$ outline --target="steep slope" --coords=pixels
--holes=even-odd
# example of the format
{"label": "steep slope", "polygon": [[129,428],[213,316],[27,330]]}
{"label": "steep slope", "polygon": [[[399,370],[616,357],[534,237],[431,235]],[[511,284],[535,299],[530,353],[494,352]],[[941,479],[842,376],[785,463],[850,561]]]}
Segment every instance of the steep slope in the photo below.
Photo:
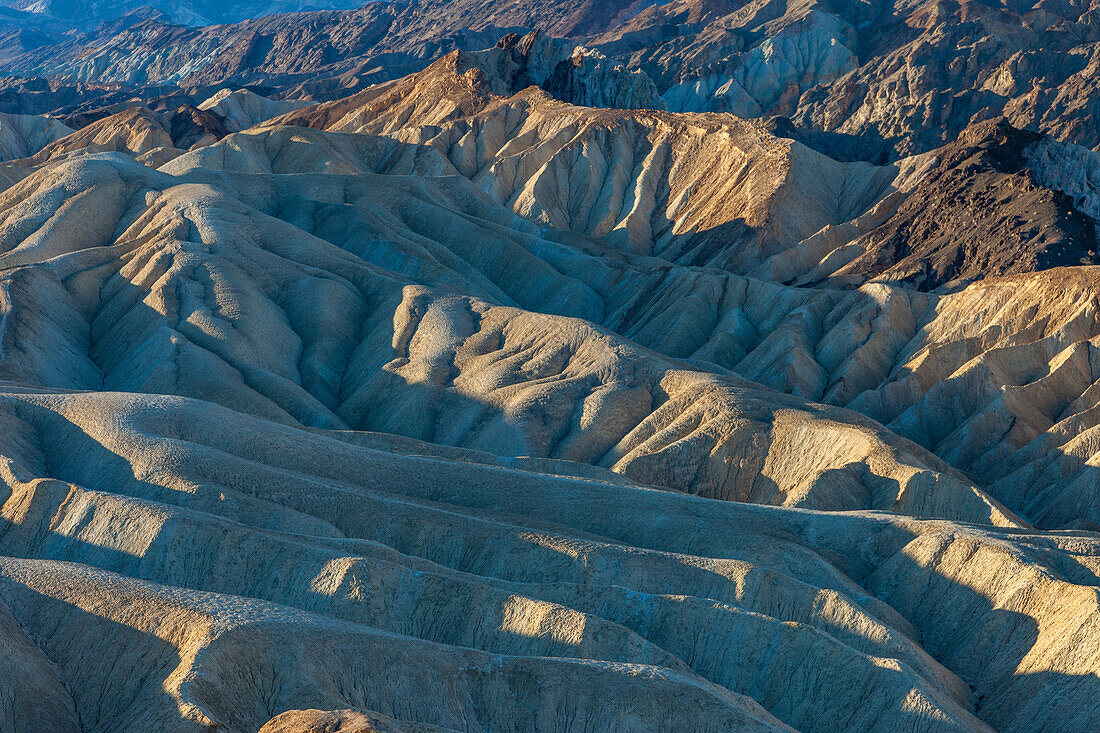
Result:
{"label": "steep slope", "polygon": [[[755,704],[714,684],[751,694],[799,730],[872,729],[886,721],[899,729],[985,730],[966,708],[974,703],[1000,729],[1016,730],[1089,719],[1095,684],[1096,577],[1064,553],[1071,543],[1087,553],[1096,540],[1084,534],[1054,537],[863,515],[832,515],[719,503],[618,484],[582,481],[356,447],[353,436],[311,433],[177,398],[8,391],[3,400],[5,420],[24,448],[7,462],[2,553],[39,560],[0,559],[0,593],[29,633],[55,659],[83,717],[108,730],[143,719],[186,730],[189,722],[251,730],[286,708],[349,707],[451,728],[510,728],[519,709],[525,729],[549,729],[584,721],[593,729],[663,729],[674,719],[704,730],[781,727]],[[976,693],[914,646],[915,633],[950,659]],[[918,625],[915,630],[875,595],[901,607]],[[130,665],[111,665],[121,651]]]}
{"label": "steep slope", "polygon": [[[648,257],[615,254],[593,242],[569,242],[588,250],[537,249],[566,280],[551,290],[532,289],[526,272],[518,288],[513,274],[457,238],[447,247],[485,276],[523,308],[588,318],[655,350],[708,369],[725,368],[773,388],[811,399],[846,406],[886,423],[984,481],[999,482],[1008,465],[1042,471],[1051,445],[1062,445],[1092,425],[1077,418],[1091,413],[1099,371],[1091,354],[1098,334],[1093,269],[1057,269],[1003,283],[994,279],[955,293],[923,294],[896,282],[866,283],[853,291],[780,286],[715,270],[674,266]],[[164,170],[175,173],[208,169],[287,174],[296,171],[454,175],[454,164],[431,148],[358,135],[336,135],[299,128],[276,128],[231,137],[173,161]],[[770,280],[794,279],[822,261],[834,268],[847,260],[825,255],[851,248],[848,242],[869,240],[911,211],[923,216],[921,206],[898,205],[898,192],[854,222],[827,228],[754,269],[753,275]],[[1100,520],[1079,497],[1094,479],[1088,461],[1097,454],[1089,442],[1077,442],[1081,459],[1061,462],[1061,470],[1033,487],[1051,486],[1039,503],[1008,501],[1012,509],[1056,526],[1082,516]],[[349,214],[314,232],[385,268],[401,261],[387,252],[396,240],[391,230],[382,250],[357,233],[373,219]],[[1003,351],[1018,363],[1006,369],[999,354]],[[916,187],[909,196],[922,196],[936,189]],[[973,377],[982,373],[980,391]],[[1061,493],[1066,485],[1083,487]],[[423,271],[405,266],[409,275]]]}
{"label": "steep slope", "polygon": [[868,159],[924,152],[949,142],[970,123],[1005,115],[1017,126],[1048,132],[1064,140],[1096,147],[1095,103],[1096,3],[1086,0],[1058,4],[973,2],[879,5],[830,0],[806,3],[746,3],[709,0],[680,0],[652,7],[602,34],[593,44],[602,51],[652,76],[671,109],[685,111],[728,111],[744,117],[787,115],[808,128],[837,132],[857,139]]}
{"label": "steep slope", "polygon": [[19,731],[45,728],[65,733],[82,730],[73,701],[51,660],[33,642],[5,604],[0,603],[0,667],[5,679],[3,693],[0,697],[0,723],[8,730]]}
{"label": "steep slope", "polygon": [[[928,455],[849,413],[809,405],[733,378],[692,372],[581,322],[455,296],[454,286],[511,299],[491,279],[515,283],[518,271],[489,269],[512,262],[533,276],[537,261],[521,252],[568,253],[455,177],[434,180],[361,173],[355,177],[184,172],[208,147],[172,163],[176,176],[95,154],[46,166],[0,197],[6,216],[3,363],[7,376],[37,387],[9,388],[1,408],[7,437],[1,555],[35,560],[4,560],[0,592],[21,626],[58,666],[86,728],[109,730],[153,721],[167,729],[217,724],[232,730],[253,730],[286,709],[358,709],[445,728],[506,728],[520,705],[524,729],[553,729],[583,721],[596,730],[662,729],[690,699],[696,728],[780,729],[778,719],[800,729],[895,727],[981,730],[968,683],[985,699],[1004,694],[1088,717],[1087,694],[1089,655],[1067,659],[1057,641],[1087,631],[1092,612],[1069,581],[1056,586],[1075,610],[1034,642],[1024,624],[1000,646],[952,656],[966,683],[915,646],[916,631],[876,593],[922,618],[927,612],[893,586],[983,571],[960,559],[945,567],[922,558],[904,571],[914,537],[964,531],[877,516],[758,509],[639,487],[613,472],[574,468],[559,459],[514,461],[343,429],[349,424],[424,429],[437,441],[486,446],[506,455],[514,439],[556,458],[582,459],[642,402],[668,401],[638,425],[612,469],[650,482],[683,470],[706,486],[698,457],[739,462],[746,498],[834,508],[876,507],[1008,524],[1014,519],[959,478],[914,466]],[[442,294],[367,263],[385,251],[346,240],[342,250],[309,232],[352,231],[336,215],[366,198],[397,264],[410,269],[416,240],[420,276],[451,283]],[[1017,541],[1027,560],[993,554],[980,565],[1042,583],[1044,562],[1084,583],[1053,537],[986,534],[966,534],[979,548]],[[283,135],[306,135],[366,167],[370,152],[333,133],[284,130]],[[982,629],[1000,623],[967,579],[945,604],[972,607]],[[1035,678],[1009,678],[983,655],[1011,658],[1030,647]],[[1016,704],[985,711],[1009,730],[1034,720],[1034,709]],[[397,655],[374,684],[363,687],[362,650],[375,660]],[[424,697],[425,677],[455,666],[443,698]],[[482,229],[478,237],[441,223],[442,203]],[[552,439],[580,400],[578,438]],[[498,245],[464,266],[460,241]],[[230,408],[149,393],[201,394]],[[126,674],[78,660],[119,660]],[[432,221],[437,245],[412,233]],[[593,307],[576,285],[570,308]],[[295,160],[265,144],[274,166]],[[609,709],[603,697],[610,688],[625,707]],[[876,538],[860,550],[851,537]],[[661,387],[644,387],[658,369]],[[311,653],[285,643],[300,638]]]}
{"label": "steep slope", "polygon": [[827,85],[859,66],[851,47],[856,45],[856,29],[817,3],[787,5],[783,17],[751,7],[735,8],[726,3],[680,3],[657,6],[595,41],[598,48],[628,54],[629,63],[645,70],[656,80],[670,109],[677,111],[721,111],[745,117],[795,113],[802,94],[820,85]]}
{"label": "steep slope", "polygon": [[[714,266],[779,282],[806,284],[829,280],[848,287],[873,279],[905,281],[927,291],[955,281],[1098,262],[1095,183],[1070,180],[1040,160],[1054,142],[1042,135],[1016,130],[1002,120],[968,127],[956,142],[930,153],[883,166],[837,162],[798,143],[772,136],[761,127],[729,116],[600,110],[565,104],[531,88],[511,96],[477,58],[457,51],[417,74],[278,118],[271,124],[297,124],[330,130],[388,135],[400,141],[434,147],[462,173],[518,213],[539,223],[588,235],[627,251],[654,255],[677,263]],[[1074,159],[1062,169],[1083,166]]]}
{"label": "steep slope", "polygon": [[[506,98],[471,56],[455,52],[422,72],[336,101],[320,104],[273,120],[270,124],[299,124],[328,130],[389,135],[402,142],[434,147],[450,159],[457,170],[521,214],[537,222],[593,236],[631,252],[653,254],[679,263],[714,265],[743,272],[783,248],[866,210],[886,189],[897,172],[887,168],[845,166],[802,147],[776,139],[751,123],[721,115],[686,115],[594,109],[562,103],[533,88]],[[835,184],[810,190],[822,178]],[[791,195],[799,196],[798,206],[792,206]]]}
{"label": "steep slope", "polygon": [[1018,126],[1033,126],[1091,147],[1100,144],[1095,125],[1096,105],[1089,100],[1090,78],[1087,69],[1095,67],[1097,32],[1095,22],[1097,7],[1093,0],[1067,1],[1057,9],[1042,3],[1008,4],[973,2],[914,5],[885,24],[879,47],[861,66],[831,83],[811,90],[800,101],[796,118],[816,127],[887,140],[899,153],[920,152],[949,141],[970,122],[1005,114]]}
{"label": "steep slope", "polygon": [[[418,0],[275,16],[223,26],[184,27],[151,10],[65,34],[42,18],[39,35],[0,37],[0,57],[71,80],[2,80],[0,103],[53,114],[0,122],[0,311],[0,730],[281,732],[604,731],[1091,731],[1100,719],[1100,153],[1065,139],[1089,140],[1096,3],[867,5],[845,1],[514,2]],[[129,6],[41,4],[38,9],[89,17]],[[125,82],[88,85],[109,69]]]}
{"label": "steep slope", "polygon": [[226,88],[197,105],[198,110],[208,111],[221,118],[222,123],[228,132],[238,132],[306,105],[306,102],[294,101],[278,101],[267,98],[245,89],[233,90]]}
{"label": "steep slope", "polygon": [[[852,413],[810,405],[730,377],[699,373],[578,320],[522,312],[514,300],[564,315],[599,315],[606,306],[591,286],[554,268],[569,252],[493,205],[461,178],[416,182],[399,176],[312,177],[193,173],[178,179],[112,158],[85,158],[41,170],[1,195],[0,246],[9,294],[4,376],[26,383],[81,389],[105,388],[196,396],[273,419],[331,428],[377,429],[507,455],[534,455],[598,464],[642,481],[727,499],[838,509],[875,508],[985,522],[1014,523],[1013,516],[936,460]],[[74,357],[64,364],[20,335],[45,328],[63,337]],[[45,285],[52,277],[36,265],[48,260],[61,266],[74,290]],[[251,261],[265,261],[266,280],[257,283]],[[575,262],[581,271],[601,267],[597,259]],[[43,298],[60,298],[65,307],[45,309]],[[546,261],[536,255],[546,249],[562,252]],[[805,452],[793,462],[790,448],[802,445]],[[475,295],[461,298],[445,291],[458,288]],[[390,275],[375,268],[388,263],[399,269]],[[207,363],[198,373],[186,365]]]}
{"label": "steep slope", "polygon": [[[1100,263],[1100,228],[1096,219],[1086,213],[1087,202],[1078,203],[1058,188],[1071,186],[1029,164],[1034,150],[1052,142],[1046,137],[1017,130],[1002,120],[966,128],[959,140],[934,152],[935,163],[883,224],[845,247],[860,254],[845,265],[835,256],[830,277],[846,278],[852,275],[904,281],[922,289],[932,289],[954,281],[1051,269],[1060,266]],[[821,267],[803,281],[829,272]]]}
{"label": "steep slope", "polygon": [[73,132],[74,131],[55,119],[40,116],[0,114],[0,161],[8,161],[33,155],[47,145]]}
{"label": "steep slope", "polygon": [[214,142],[227,133],[219,117],[195,108],[183,107],[172,113],[155,113],[144,107],[132,107],[115,114],[107,116],[45,146],[26,161],[27,165],[40,165],[52,160],[90,153],[125,152],[140,156],[154,165],[160,165],[188,148],[201,146]]}

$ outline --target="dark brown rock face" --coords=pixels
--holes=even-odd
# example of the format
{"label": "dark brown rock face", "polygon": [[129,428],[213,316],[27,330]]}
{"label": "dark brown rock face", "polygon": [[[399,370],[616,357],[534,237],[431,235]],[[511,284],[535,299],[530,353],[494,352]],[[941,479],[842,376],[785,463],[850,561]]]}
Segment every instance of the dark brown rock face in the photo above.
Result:
{"label": "dark brown rock face", "polygon": [[888,222],[867,235],[862,242],[867,253],[852,263],[845,272],[902,281],[926,291],[956,280],[971,281],[985,277],[1050,269],[1056,267],[1100,263],[1096,222],[1078,210],[1066,194],[1037,184],[1023,152],[1041,138],[1038,134],[1016,129],[1003,120],[969,127],[956,142],[935,151],[936,165],[915,190],[911,192]]}

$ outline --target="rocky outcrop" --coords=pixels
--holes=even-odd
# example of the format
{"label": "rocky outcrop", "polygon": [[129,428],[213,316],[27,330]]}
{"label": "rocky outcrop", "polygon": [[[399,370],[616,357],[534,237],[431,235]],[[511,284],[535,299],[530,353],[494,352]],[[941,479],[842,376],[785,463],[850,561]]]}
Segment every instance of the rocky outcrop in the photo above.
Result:
{"label": "rocky outcrop", "polygon": [[811,126],[853,134],[870,134],[891,142],[898,155],[922,152],[950,141],[970,122],[1005,115],[1017,125],[1069,136],[1063,139],[1092,147],[1100,142],[1091,123],[1096,109],[1083,101],[1090,83],[1087,73],[1096,39],[1095,12],[1087,2],[1070,2],[1055,15],[1035,3],[1002,8],[982,3],[924,5],[882,21],[880,37],[859,68],[804,95],[795,119]]}
{"label": "rocky outcrop", "polygon": [[[592,236],[611,246],[684,264],[712,266],[799,286],[827,281],[848,288],[870,280],[903,281],[924,291],[984,277],[1098,262],[1092,153],[1066,148],[1045,136],[1015,129],[1002,120],[971,126],[954,144],[889,165],[839,162],[797,143],[773,137],[764,128],[728,116],[609,111],[566,105],[531,90],[507,97],[470,57],[455,53],[414,76],[338,101],[305,109],[275,121],[350,132],[381,133],[402,141],[431,145],[459,171],[516,212],[537,222]],[[592,210],[608,213],[593,219]]]}
{"label": "rocky outcrop", "polygon": [[582,106],[633,109],[652,109],[664,106],[651,80],[640,71],[629,71],[597,52],[573,44],[557,42],[539,31],[521,37],[516,34],[505,36],[494,49],[478,54],[479,63],[489,76],[501,78],[505,83],[501,88],[516,92],[532,85],[539,86],[557,99]]}
{"label": "rocky outcrop", "polygon": [[[869,161],[882,162],[923,153],[955,141],[968,125],[1005,116],[1017,128],[1045,132],[1062,141],[1094,148],[1100,141],[1096,134],[1096,9],[1082,0],[1055,6],[1026,3],[1002,7],[977,2],[872,8],[835,0],[808,3],[748,5],[710,0],[641,1],[581,4],[531,0],[502,5],[471,0],[419,0],[407,3],[371,3],[355,10],[294,13],[201,28],[173,24],[165,15],[140,11],[97,28],[57,34],[12,54],[3,65],[8,75],[46,75],[97,83],[196,86],[258,84],[297,98],[332,99],[415,72],[449,51],[480,52],[504,40],[522,72],[560,100],[592,106],[731,113],[743,118],[789,117],[799,129],[832,136],[835,148]],[[518,41],[535,30],[559,40]],[[8,109],[12,112],[45,112],[53,109]]]}
{"label": "rocky outcrop", "polygon": [[744,118],[791,114],[796,111],[802,94],[815,87],[828,85],[857,67],[855,54],[845,45],[846,36],[854,35],[854,28],[830,14],[810,11],[751,49],[723,60],[721,68],[706,75],[685,79],[668,87],[662,95],[669,108],[675,111],[709,111],[728,112]]}
{"label": "rocky outcrop", "polygon": [[[954,282],[966,282],[990,276],[1045,270],[1060,266],[1100,264],[1097,216],[1100,212],[1083,155],[1061,167],[1081,171],[1074,182],[1058,171],[1051,152],[1060,144],[1036,134],[1016,130],[1003,121],[969,127],[957,142],[931,153],[928,172],[907,194],[890,219],[845,247],[860,254],[834,270],[828,277],[845,278],[853,274],[908,283],[920,289],[933,289]],[[822,268],[803,278],[803,282],[825,274]],[[1077,196],[1066,196],[1065,190],[1073,191]]]}

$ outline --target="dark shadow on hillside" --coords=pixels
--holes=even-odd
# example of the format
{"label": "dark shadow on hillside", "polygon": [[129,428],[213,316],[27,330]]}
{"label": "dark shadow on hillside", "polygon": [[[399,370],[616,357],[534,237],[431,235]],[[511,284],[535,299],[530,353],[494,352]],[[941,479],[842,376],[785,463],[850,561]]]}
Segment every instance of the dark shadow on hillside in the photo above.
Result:
{"label": "dark shadow on hillside", "polygon": [[[979,711],[995,725],[1018,728],[1029,720],[1042,720],[1035,730],[1065,730],[1057,725],[1063,721],[1086,722],[1091,712],[1082,700],[1097,699],[1096,675],[1071,675],[1056,673],[1035,673],[1016,678],[1012,675],[1038,638],[1038,628],[1031,616],[995,607],[979,592],[916,565],[905,556],[895,555],[870,587],[901,611],[920,630],[924,648],[970,683],[992,680],[978,685]],[[152,655],[167,668],[178,663],[178,654],[157,639],[125,628],[122,641],[117,641],[120,631],[98,617],[89,618],[95,639],[106,645],[95,653],[104,666],[150,643],[161,649]],[[84,546],[77,540],[45,540],[44,548],[53,547],[63,560],[82,562],[142,578],[142,559],[104,548]],[[113,673],[104,671],[105,686],[98,696],[88,689],[77,697],[82,715],[103,716],[104,697],[121,700],[128,708],[137,708],[155,687],[130,689],[131,682],[107,678]],[[41,528],[8,525],[0,530],[0,547],[6,555],[23,546],[18,536],[41,536]],[[75,654],[75,661],[57,656],[71,653],[69,645],[51,653],[70,680],[82,673],[75,666],[87,669],[84,653]],[[61,608],[60,601],[46,600],[52,614],[82,612]],[[45,523],[52,514],[51,506],[43,506],[41,511],[31,513]],[[728,680],[714,680],[751,695],[752,689],[742,688]],[[198,589],[232,593],[234,588],[209,588],[200,583]],[[914,730],[928,721],[913,712]],[[75,620],[65,625],[73,628],[90,625]],[[261,584],[249,578],[250,595]],[[196,558],[206,555],[200,546],[195,546]],[[310,610],[327,612],[311,603]],[[277,595],[267,597],[277,602],[283,600]],[[50,652],[49,643],[37,637]],[[822,555],[836,554],[821,548]],[[191,558],[180,558],[185,565]]]}
{"label": "dark shadow on hillside", "polygon": [[[48,659],[53,662],[74,702],[81,728],[86,731],[124,730],[141,723],[169,726],[178,716],[176,701],[164,690],[165,679],[180,665],[181,657],[177,648],[153,634],[112,620],[60,598],[37,591],[32,587],[0,576],[0,596],[7,604],[20,624]],[[113,599],[99,596],[97,604],[109,605]]]}

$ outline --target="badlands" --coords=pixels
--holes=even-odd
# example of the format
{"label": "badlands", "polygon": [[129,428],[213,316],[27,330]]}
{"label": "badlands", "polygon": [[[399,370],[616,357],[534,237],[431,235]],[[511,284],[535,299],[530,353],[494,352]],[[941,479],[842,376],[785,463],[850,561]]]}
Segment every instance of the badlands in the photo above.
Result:
{"label": "badlands", "polygon": [[0,15],[0,466],[0,731],[240,733],[611,731],[1090,731],[1100,729],[1100,96],[1100,6],[1095,1],[875,3],[841,1],[418,0],[274,15],[295,3],[180,3],[175,16],[123,2],[21,4]]}

